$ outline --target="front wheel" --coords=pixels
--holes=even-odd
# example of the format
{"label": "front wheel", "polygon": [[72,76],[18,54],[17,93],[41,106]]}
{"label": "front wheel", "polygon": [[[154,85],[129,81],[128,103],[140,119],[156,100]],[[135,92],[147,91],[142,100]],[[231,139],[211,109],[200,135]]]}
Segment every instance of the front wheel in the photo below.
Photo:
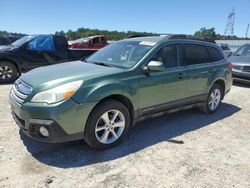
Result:
{"label": "front wheel", "polygon": [[201,108],[200,108],[202,112],[209,114],[215,112],[218,108],[220,104],[223,97],[223,93],[220,85],[218,84],[214,84],[212,88],[210,90],[206,101]]}
{"label": "front wheel", "polygon": [[108,100],[103,102],[96,107],[94,109],[89,116],[87,124],[85,130],[85,140],[92,148],[100,150],[105,149],[112,147],[117,144],[125,138],[129,130],[130,124],[130,115],[128,109],[121,103],[115,100]]}
{"label": "front wheel", "polygon": [[18,72],[16,66],[14,65],[10,62],[6,62],[4,61],[5,62],[0,62],[0,83],[3,83],[12,82],[16,80],[18,76]]}

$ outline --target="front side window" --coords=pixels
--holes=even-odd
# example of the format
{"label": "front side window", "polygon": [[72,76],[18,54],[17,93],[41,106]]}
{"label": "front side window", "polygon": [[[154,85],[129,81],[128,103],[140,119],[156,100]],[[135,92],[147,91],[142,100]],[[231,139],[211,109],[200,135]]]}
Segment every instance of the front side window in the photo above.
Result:
{"label": "front side window", "polygon": [[208,63],[210,62],[210,58],[207,47],[202,45],[190,44],[184,44],[182,48],[183,56],[183,60],[182,58],[183,64],[188,65],[199,64]]}
{"label": "front side window", "polygon": [[143,42],[139,41],[120,41],[111,44],[103,48],[92,55],[88,58],[86,60],[87,62],[94,63],[100,63],[125,68],[130,68],[132,67],[140,61],[145,55],[153,46],[151,45],[152,43]]}
{"label": "front side window", "polygon": [[170,45],[166,46],[160,49],[151,59],[151,61],[159,61],[163,63],[166,69],[167,68],[172,68],[177,66],[178,59],[177,46],[178,45]]}

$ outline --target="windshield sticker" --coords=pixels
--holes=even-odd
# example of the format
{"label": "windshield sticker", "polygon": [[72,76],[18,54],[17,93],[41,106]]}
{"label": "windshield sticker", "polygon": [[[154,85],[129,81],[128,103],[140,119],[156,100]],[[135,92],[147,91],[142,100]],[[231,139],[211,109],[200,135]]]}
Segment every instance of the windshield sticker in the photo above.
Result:
{"label": "windshield sticker", "polygon": [[142,45],[153,46],[157,43],[153,42],[143,41],[138,44]]}

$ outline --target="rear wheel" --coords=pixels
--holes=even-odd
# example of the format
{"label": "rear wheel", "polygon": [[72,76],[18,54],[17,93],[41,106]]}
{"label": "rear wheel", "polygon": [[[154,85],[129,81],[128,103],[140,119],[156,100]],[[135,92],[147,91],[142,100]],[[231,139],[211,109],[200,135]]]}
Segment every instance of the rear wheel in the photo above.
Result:
{"label": "rear wheel", "polygon": [[14,65],[10,62],[4,61],[5,62],[0,62],[0,83],[3,83],[12,82],[16,80],[18,76],[18,72],[16,66]]}
{"label": "rear wheel", "polygon": [[220,104],[223,97],[223,93],[220,85],[218,84],[214,84],[212,88],[210,90],[206,101],[201,108],[200,108],[202,112],[209,114],[215,112],[218,108]]}
{"label": "rear wheel", "polygon": [[107,100],[96,107],[89,116],[85,131],[85,140],[92,148],[101,150],[102,149],[106,149],[114,146],[124,139],[129,131],[130,121],[130,117],[128,109],[121,103],[115,100]]}

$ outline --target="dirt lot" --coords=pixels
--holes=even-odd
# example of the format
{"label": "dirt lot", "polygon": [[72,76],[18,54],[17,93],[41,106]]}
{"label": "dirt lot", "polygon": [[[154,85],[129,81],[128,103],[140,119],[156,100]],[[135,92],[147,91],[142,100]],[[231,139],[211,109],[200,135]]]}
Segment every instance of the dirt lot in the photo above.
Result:
{"label": "dirt lot", "polygon": [[1,119],[0,144],[0,187],[69,187],[74,185],[78,187],[240,187],[250,187],[250,122],[249,118],[250,110],[250,88],[241,85],[233,86],[232,91],[226,97],[217,113],[212,115],[204,115],[194,110],[189,110],[141,122],[131,131],[128,140],[115,148],[100,152],[91,150],[82,142],[73,142],[65,144],[47,144],[34,141],[19,133],[19,129],[12,119],[10,113],[10,108],[8,104],[8,95],[11,85],[1,85],[0,90],[0,115]]}

